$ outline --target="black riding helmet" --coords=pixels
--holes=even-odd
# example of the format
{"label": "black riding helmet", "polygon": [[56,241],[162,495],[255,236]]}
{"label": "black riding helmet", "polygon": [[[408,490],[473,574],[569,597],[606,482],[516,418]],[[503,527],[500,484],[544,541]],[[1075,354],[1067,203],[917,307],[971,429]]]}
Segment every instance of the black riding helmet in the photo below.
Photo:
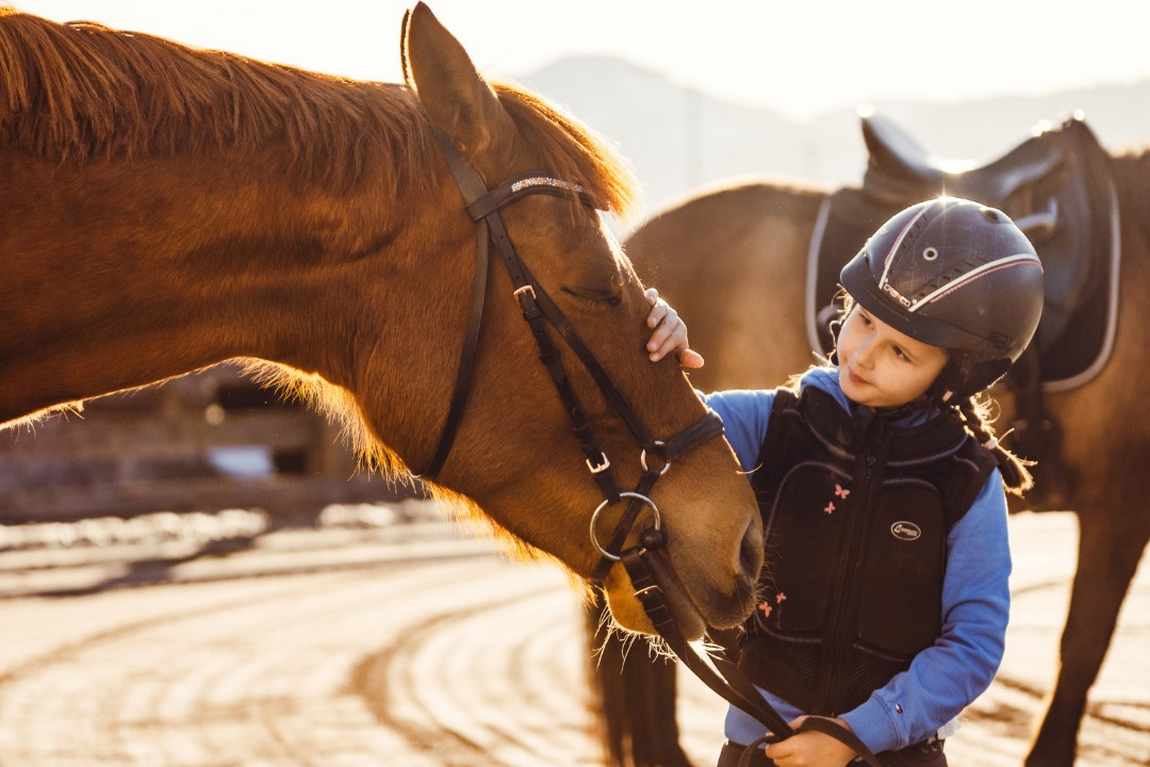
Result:
{"label": "black riding helmet", "polygon": [[930,393],[945,399],[972,396],[1001,378],[1027,347],[1037,329],[1043,306],[1043,268],[1032,244],[1023,232],[1003,212],[962,198],[940,197],[905,208],[882,225],[841,271],[840,282],[853,299],[881,320],[916,340],[948,350],[951,358]]}

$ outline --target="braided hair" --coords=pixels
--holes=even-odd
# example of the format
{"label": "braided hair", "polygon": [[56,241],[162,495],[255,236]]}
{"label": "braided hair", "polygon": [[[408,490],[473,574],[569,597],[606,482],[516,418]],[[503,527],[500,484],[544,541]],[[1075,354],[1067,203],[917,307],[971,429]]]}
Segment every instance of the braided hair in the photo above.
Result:
{"label": "braided hair", "polygon": [[1003,446],[993,426],[994,418],[990,413],[997,405],[984,391],[950,406],[951,410],[961,422],[968,433],[993,454],[1003,477],[1006,490],[1020,498],[1033,487],[1034,483],[1029,467],[1036,465],[1035,461],[1022,458]]}
{"label": "braided hair", "polygon": [[[934,405],[958,421],[969,435],[994,455],[1008,493],[1021,497],[1035,485],[1030,469],[1038,462],[1020,457],[1002,445],[994,427],[997,404],[984,390],[968,397],[953,400],[941,380],[952,372],[961,372],[963,368],[978,363],[968,354],[947,349],[948,363],[935,382],[922,397],[922,405]],[[840,288],[834,299],[842,305],[830,326],[835,345],[826,360],[838,366],[837,344],[838,332],[856,302],[848,292]]]}

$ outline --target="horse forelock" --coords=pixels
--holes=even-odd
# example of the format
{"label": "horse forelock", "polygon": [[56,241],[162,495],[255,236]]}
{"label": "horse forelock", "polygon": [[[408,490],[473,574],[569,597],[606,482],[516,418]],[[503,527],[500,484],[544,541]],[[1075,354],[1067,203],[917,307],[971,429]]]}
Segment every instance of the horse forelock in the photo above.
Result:
{"label": "horse forelock", "polygon": [[508,83],[495,83],[493,87],[503,106],[528,144],[539,153],[548,170],[559,178],[581,184],[607,209],[621,216],[628,212],[635,198],[635,183],[630,170],[619,156],[587,126],[524,89]]}
{"label": "horse forelock", "polygon": [[253,60],[232,53],[194,49],[159,37],[111,29],[85,21],[60,24],[0,7],[0,142],[52,159],[81,164],[94,160],[232,151],[261,151],[274,142],[286,143],[283,171],[304,179],[346,189],[369,174],[389,173],[394,188],[424,187],[435,150],[429,127],[413,95],[402,86],[351,80]]}

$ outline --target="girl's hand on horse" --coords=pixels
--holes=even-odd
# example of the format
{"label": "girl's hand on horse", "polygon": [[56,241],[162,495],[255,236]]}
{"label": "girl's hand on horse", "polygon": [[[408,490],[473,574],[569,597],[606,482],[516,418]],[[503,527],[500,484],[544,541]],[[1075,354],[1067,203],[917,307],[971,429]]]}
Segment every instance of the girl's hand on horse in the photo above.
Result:
{"label": "girl's hand on horse", "polygon": [[[768,747],[765,754],[779,767],[846,767],[856,755],[853,750],[834,738],[817,731],[808,731],[794,735]],[[794,728],[798,728],[806,717],[801,716],[788,723]],[[849,730],[849,726],[843,719],[835,719],[836,722]]]}
{"label": "girl's hand on horse", "polygon": [[689,347],[686,325],[675,310],[663,299],[659,297],[658,290],[649,287],[644,294],[652,305],[652,309],[647,318],[647,326],[654,329],[646,347],[651,361],[656,363],[672,352],[676,351],[681,367],[695,369],[703,367],[704,358]]}

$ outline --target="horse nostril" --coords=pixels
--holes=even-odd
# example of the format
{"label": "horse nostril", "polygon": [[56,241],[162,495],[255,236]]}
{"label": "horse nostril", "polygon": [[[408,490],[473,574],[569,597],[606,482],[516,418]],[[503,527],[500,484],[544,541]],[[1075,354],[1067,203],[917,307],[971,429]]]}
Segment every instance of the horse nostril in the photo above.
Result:
{"label": "horse nostril", "polygon": [[757,578],[763,559],[763,546],[755,524],[750,524],[747,529],[740,543],[739,559],[741,568],[746,575],[753,579]]}

